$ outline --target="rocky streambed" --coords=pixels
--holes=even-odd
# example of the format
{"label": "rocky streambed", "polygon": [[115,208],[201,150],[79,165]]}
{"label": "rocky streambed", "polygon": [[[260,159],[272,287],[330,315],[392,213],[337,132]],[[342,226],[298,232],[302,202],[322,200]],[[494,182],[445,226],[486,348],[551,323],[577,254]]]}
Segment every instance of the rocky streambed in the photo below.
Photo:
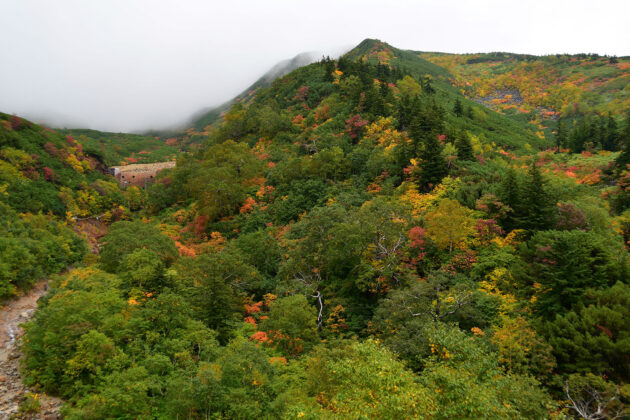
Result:
{"label": "rocky streambed", "polygon": [[[30,389],[22,382],[19,370],[20,359],[22,355],[19,349],[19,343],[23,333],[20,324],[25,323],[33,317],[37,307],[37,300],[47,292],[47,281],[42,281],[26,294],[4,302],[0,312],[0,419],[33,419],[52,420],[60,418],[59,410],[63,402],[59,399],[47,396]],[[28,413],[20,412],[20,405],[29,392],[36,395],[41,407],[37,413]]]}

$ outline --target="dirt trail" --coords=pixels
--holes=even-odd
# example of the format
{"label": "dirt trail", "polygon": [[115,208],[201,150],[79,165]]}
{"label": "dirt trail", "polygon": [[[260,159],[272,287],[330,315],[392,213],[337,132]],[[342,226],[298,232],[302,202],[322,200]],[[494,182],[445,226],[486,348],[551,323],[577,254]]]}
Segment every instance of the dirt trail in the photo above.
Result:
{"label": "dirt trail", "polygon": [[19,372],[19,361],[21,357],[18,346],[23,332],[19,325],[32,318],[37,307],[37,300],[47,292],[47,280],[39,283],[25,295],[4,302],[0,312],[0,419],[16,418],[21,419],[41,419],[50,420],[59,418],[58,412],[62,403],[60,399],[39,394],[41,409],[39,413],[34,415],[18,415],[19,405],[29,390],[22,382]]}

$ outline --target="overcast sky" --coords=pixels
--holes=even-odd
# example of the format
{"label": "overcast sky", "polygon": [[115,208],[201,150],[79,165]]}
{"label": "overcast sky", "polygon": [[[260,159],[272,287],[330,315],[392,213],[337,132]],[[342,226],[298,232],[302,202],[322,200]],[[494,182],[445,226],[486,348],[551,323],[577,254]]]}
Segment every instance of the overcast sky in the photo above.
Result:
{"label": "overcast sky", "polygon": [[378,38],[400,48],[428,51],[461,52],[503,51],[536,54],[592,52],[615,55],[630,55],[630,0],[481,0],[353,1],[349,0],[279,1],[244,0],[203,1],[189,0],[0,0],[0,111],[60,126],[86,127],[112,131],[126,131],[160,128],[181,122],[200,109],[225,102],[244,89],[277,62],[305,51],[334,54],[358,44],[364,38]]}

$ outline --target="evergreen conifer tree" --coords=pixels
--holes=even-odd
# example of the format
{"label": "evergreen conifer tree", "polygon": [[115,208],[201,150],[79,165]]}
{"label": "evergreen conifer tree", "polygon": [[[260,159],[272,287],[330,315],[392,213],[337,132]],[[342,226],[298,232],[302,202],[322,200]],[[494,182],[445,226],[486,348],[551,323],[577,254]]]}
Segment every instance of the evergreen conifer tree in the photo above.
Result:
{"label": "evergreen conifer tree", "polygon": [[459,131],[456,138],[455,145],[457,149],[457,156],[459,160],[464,161],[474,161],[474,155],[472,146],[467,132],[463,131]]}
{"label": "evergreen conifer tree", "polygon": [[593,122],[593,127],[595,136],[592,139],[593,144],[601,149],[603,149],[606,142],[607,127],[606,126],[606,120],[604,116],[599,116],[598,120]]}
{"label": "evergreen conifer tree", "polygon": [[528,171],[528,178],[523,189],[523,227],[529,230],[545,230],[551,227],[553,220],[553,209],[551,200],[544,188],[544,183],[541,172],[534,162],[532,162]]}
{"label": "evergreen conifer tree", "polygon": [[[403,94],[401,98],[397,105],[396,113],[399,126],[398,128],[401,130],[411,129],[411,125],[415,118],[418,118],[419,114],[421,111],[421,106],[419,98],[416,96],[411,96],[407,94]],[[410,137],[414,138],[410,132]],[[416,123],[420,124],[419,122]]]}
{"label": "evergreen conifer tree", "polygon": [[445,158],[442,154],[442,146],[439,141],[437,136],[429,131],[424,130],[418,117],[413,122],[410,131],[410,135],[416,143],[422,142],[422,150],[420,154],[422,159],[421,173],[420,178],[421,187],[428,191],[440,183],[443,178],[448,174],[448,169]]}
{"label": "evergreen conifer tree", "polygon": [[504,219],[500,221],[506,231],[510,231],[518,227],[520,215],[521,205],[520,201],[521,197],[520,187],[514,169],[510,168],[503,179],[501,186],[500,194],[502,202],[511,208],[512,210]]}
{"label": "evergreen conifer tree", "polygon": [[622,151],[616,160],[616,164],[619,171],[624,170],[629,163],[630,165],[630,111],[628,111],[626,117],[625,126],[619,135],[619,141],[622,146]]}
{"label": "evergreen conifer tree", "polygon": [[567,135],[566,128],[564,122],[561,118],[558,122],[556,133],[555,137],[556,147],[559,150],[565,147],[567,143]]}
{"label": "evergreen conifer tree", "polygon": [[333,82],[334,80],[333,72],[335,71],[335,62],[328,57],[327,58],[324,63],[325,74],[324,77],[324,81],[329,82]]}
{"label": "evergreen conifer tree", "polygon": [[462,117],[463,115],[463,107],[461,102],[459,98],[457,98],[453,109],[454,114],[458,117]]}
{"label": "evergreen conifer tree", "polygon": [[389,97],[390,91],[388,82],[384,81],[381,81],[380,90],[381,97],[385,100],[387,100]]}
{"label": "evergreen conifer tree", "polygon": [[435,93],[435,89],[433,87],[431,83],[431,79],[429,75],[425,75],[425,76],[421,78],[421,85],[424,93],[425,91],[427,95],[431,95]]}
{"label": "evergreen conifer tree", "polygon": [[616,119],[610,113],[607,118],[605,141],[603,147],[606,150],[614,151],[618,150],[619,146],[618,142],[619,140],[619,136],[617,124]]}

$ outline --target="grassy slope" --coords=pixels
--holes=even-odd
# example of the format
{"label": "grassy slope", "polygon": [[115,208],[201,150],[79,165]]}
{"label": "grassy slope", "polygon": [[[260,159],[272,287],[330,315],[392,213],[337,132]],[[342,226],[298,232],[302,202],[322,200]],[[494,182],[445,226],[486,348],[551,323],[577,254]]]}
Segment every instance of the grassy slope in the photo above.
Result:
{"label": "grassy slope", "polygon": [[[467,54],[457,54],[414,52],[416,55],[448,69],[451,74],[450,81],[467,97],[473,99],[492,95],[495,91],[515,89],[521,93],[523,101],[520,105],[497,101],[491,105],[497,110],[516,120],[533,119],[534,124],[543,123],[541,128],[554,123],[543,121],[549,117],[564,117],[579,118],[583,115],[595,113],[606,114],[619,114],[630,107],[630,57],[617,58],[616,63],[608,58],[585,54],[540,56],[522,55],[507,53]],[[541,115],[541,110],[550,111],[545,115]],[[551,132],[544,130],[547,136]]]}
{"label": "grassy slope", "polygon": [[136,134],[103,132],[89,129],[72,129],[62,131],[72,135],[82,142],[86,150],[95,155],[100,157],[107,166],[119,165],[124,162],[131,163],[149,163],[172,160],[178,156],[183,146],[181,140],[177,138],[165,139]]}
{"label": "grassy slope", "polygon": [[[523,148],[526,144],[544,148],[549,144],[535,136],[535,129],[524,121],[509,119],[498,113],[488,109],[463,96],[459,90],[451,84],[453,76],[448,69],[433,63],[421,57],[415,52],[398,49],[378,40],[366,39],[346,55],[352,60],[360,59],[373,63],[389,64],[400,68],[417,78],[427,75],[431,76],[433,84],[437,91],[437,101],[447,110],[452,110],[456,100],[460,99],[463,105],[471,108],[476,118],[471,119],[464,128],[474,135],[486,140],[490,144],[494,143],[515,149]],[[449,112],[447,116],[447,123],[458,124],[459,120]]]}

